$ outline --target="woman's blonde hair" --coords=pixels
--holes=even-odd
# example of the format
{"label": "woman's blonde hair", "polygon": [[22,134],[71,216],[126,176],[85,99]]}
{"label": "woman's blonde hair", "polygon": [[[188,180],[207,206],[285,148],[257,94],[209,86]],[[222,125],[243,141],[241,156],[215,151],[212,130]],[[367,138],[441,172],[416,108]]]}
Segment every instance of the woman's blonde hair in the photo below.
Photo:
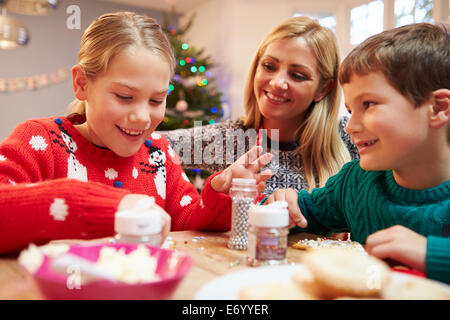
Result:
{"label": "woman's blonde hair", "polygon": [[[132,47],[144,46],[152,52],[166,59],[170,67],[172,78],[175,67],[175,60],[172,48],[166,36],[162,31],[160,26],[154,19],[144,15],[140,15],[132,12],[118,12],[105,14],[96,19],[85,31],[82,37],[78,57],[78,63],[85,73],[88,79],[94,79],[99,75],[106,72],[113,58],[120,53]],[[69,108],[70,112],[74,112],[80,114],[85,114],[85,101],[74,100]]]}
{"label": "woman's blonde hair", "polygon": [[246,114],[243,118],[245,126],[258,129],[262,122],[262,116],[258,107],[254,91],[254,80],[257,68],[266,49],[271,43],[284,39],[303,37],[307,42],[314,53],[317,61],[318,71],[320,75],[319,90],[323,89],[326,85],[330,85],[330,91],[320,102],[312,103],[306,112],[304,121],[300,123],[296,133],[296,140],[300,143],[297,151],[301,153],[303,164],[303,173],[308,184],[310,190],[315,187],[324,185],[330,176],[336,174],[345,163],[351,160],[349,152],[342,140],[339,131],[339,113],[341,92],[338,82],[339,56],[337,42],[333,32],[327,28],[323,27],[315,20],[305,17],[295,17],[287,20],[274,28],[266,37],[261,44],[252,62],[246,83],[244,100]]}

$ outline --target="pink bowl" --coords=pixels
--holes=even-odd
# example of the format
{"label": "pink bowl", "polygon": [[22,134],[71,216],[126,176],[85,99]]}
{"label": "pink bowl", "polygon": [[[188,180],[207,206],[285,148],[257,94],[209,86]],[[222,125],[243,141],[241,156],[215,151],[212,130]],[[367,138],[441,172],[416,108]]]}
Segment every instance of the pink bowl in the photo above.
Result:
{"label": "pink bowl", "polygon": [[[160,277],[159,281],[135,284],[129,284],[122,282],[113,282],[106,280],[95,281],[79,285],[74,285],[70,278],[74,274],[65,274],[56,272],[51,269],[50,265],[52,258],[45,256],[41,267],[32,275],[38,286],[44,295],[49,299],[83,299],[87,300],[112,299],[130,300],[141,299],[154,299],[161,300],[170,298],[184,276],[186,275],[193,265],[192,259],[188,255],[172,250],[163,249],[158,247],[146,246],[150,251],[151,256],[157,257],[157,263],[156,274]],[[125,253],[129,253],[137,248],[137,244],[82,244],[78,245],[71,245],[68,252],[77,255],[94,262],[98,259],[101,248],[105,246],[117,248],[125,248]]]}

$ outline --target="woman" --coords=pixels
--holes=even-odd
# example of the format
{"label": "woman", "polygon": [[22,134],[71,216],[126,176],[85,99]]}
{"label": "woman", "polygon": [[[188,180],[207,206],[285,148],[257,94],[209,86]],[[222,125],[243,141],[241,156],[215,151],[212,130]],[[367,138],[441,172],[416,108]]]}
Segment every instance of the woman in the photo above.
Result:
{"label": "woman", "polygon": [[[344,163],[358,157],[357,151],[344,129],[347,119],[338,120],[340,96],[337,77],[338,73],[339,57],[336,40],[332,31],[319,25],[317,21],[304,17],[295,17],[285,21],[273,29],[266,37],[260,46],[253,60],[247,80],[245,92],[245,115],[241,120],[224,122],[199,128],[181,129],[163,133],[179,154],[183,168],[199,168],[213,172],[222,170],[256,143],[267,147],[275,157],[267,166],[274,174],[267,182],[263,193],[268,195],[278,188],[292,188],[299,191],[324,185],[328,178],[338,172]],[[251,140],[246,145],[243,140]]]}

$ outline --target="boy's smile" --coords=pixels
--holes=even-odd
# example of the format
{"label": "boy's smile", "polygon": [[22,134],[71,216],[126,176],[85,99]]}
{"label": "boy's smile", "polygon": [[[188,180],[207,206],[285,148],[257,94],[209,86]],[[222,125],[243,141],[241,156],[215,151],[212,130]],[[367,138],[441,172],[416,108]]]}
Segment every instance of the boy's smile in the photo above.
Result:
{"label": "boy's smile", "polygon": [[342,84],[347,108],[351,114],[346,128],[359,151],[361,167],[366,170],[395,170],[399,171],[411,169],[422,170],[422,166],[428,162],[423,160],[429,156],[431,151],[430,146],[428,115],[428,108],[424,106],[417,107],[394,88],[381,72],[372,72],[366,75],[352,75],[349,83]]}

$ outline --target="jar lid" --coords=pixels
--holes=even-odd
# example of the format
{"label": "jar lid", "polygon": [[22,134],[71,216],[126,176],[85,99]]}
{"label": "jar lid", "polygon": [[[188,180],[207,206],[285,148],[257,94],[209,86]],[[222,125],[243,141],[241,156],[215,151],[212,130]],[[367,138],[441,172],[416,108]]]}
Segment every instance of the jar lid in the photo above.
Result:
{"label": "jar lid", "polygon": [[232,184],[245,184],[252,185],[256,184],[256,180],[254,179],[238,178],[233,178],[232,180]]}
{"label": "jar lid", "polygon": [[248,220],[249,224],[254,226],[270,228],[271,227],[287,227],[289,223],[289,213],[287,209],[288,205],[287,201],[277,201],[267,205],[252,205],[249,210],[249,216]]}
{"label": "jar lid", "polygon": [[154,202],[145,201],[139,203],[135,208],[128,210],[123,210],[116,212],[114,228],[116,233],[130,235],[142,236],[146,235],[159,234],[162,230],[162,216],[160,211],[150,207]]}

